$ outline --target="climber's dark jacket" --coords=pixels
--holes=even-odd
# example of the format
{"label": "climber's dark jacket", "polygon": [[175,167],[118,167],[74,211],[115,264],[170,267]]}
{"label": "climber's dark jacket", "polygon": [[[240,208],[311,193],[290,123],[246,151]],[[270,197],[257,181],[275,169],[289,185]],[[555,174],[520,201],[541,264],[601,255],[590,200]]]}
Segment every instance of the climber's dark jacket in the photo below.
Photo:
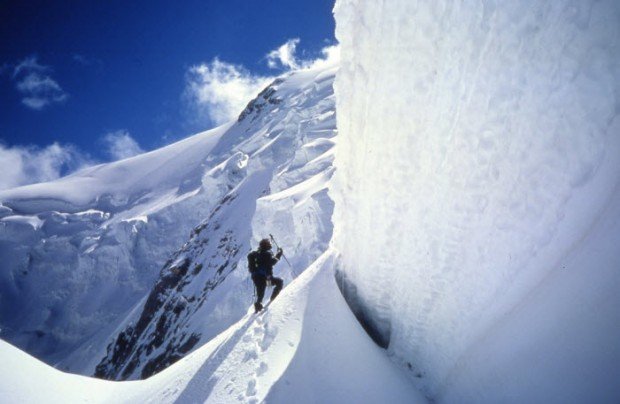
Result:
{"label": "climber's dark jacket", "polygon": [[260,275],[266,277],[271,277],[273,274],[273,267],[279,260],[281,258],[282,252],[280,251],[274,256],[270,250],[260,249],[256,251],[252,251],[248,256],[248,268],[252,275]]}

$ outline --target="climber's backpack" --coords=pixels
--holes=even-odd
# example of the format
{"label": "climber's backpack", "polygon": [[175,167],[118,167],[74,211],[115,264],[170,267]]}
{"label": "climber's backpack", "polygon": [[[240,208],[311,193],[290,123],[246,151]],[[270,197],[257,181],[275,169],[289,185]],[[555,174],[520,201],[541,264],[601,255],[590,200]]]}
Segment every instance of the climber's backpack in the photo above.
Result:
{"label": "climber's backpack", "polygon": [[249,253],[247,257],[248,261],[248,271],[253,274],[256,271],[257,267],[257,257],[258,253],[255,251],[253,251]]}

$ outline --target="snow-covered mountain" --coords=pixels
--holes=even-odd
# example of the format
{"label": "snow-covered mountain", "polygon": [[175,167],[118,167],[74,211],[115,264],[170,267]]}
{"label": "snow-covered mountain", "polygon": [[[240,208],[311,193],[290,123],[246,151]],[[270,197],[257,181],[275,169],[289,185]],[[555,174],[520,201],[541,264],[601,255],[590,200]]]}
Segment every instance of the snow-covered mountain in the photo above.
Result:
{"label": "snow-covered mountain", "polygon": [[1,192],[0,251],[2,257],[0,287],[2,337],[47,362],[75,372],[93,374],[97,363],[103,360],[97,374],[109,378],[131,378],[150,375],[226,329],[244,314],[252,299],[253,288],[248,280],[245,257],[258,240],[272,233],[282,245],[294,269],[283,268],[287,283],[325,250],[331,235],[332,202],[327,196],[325,186],[332,173],[332,149],[335,130],[335,114],[332,84],[336,67],[323,63],[321,67],[307,68],[276,80],[249,103],[236,122],[191,137],[173,145],[125,160],[93,167],[56,181]]}
{"label": "snow-covered mountain", "polygon": [[[51,362],[55,354],[61,366],[112,379],[148,379],[115,383],[61,373],[0,342],[0,354],[15,371],[1,369],[0,394],[12,401],[327,403],[336,402],[557,403],[617,403],[620,399],[620,249],[620,5],[615,0],[538,2],[531,0],[466,3],[395,0],[388,2],[337,0],[335,11],[341,55],[341,67],[305,69],[276,81],[247,106],[237,122],[142,156],[93,169],[61,180],[1,193],[3,237],[2,320],[12,341]],[[245,256],[255,241],[271,233],[281,242],[293,267],[277,264],[288,285],[263,315],[249,313],[252,290],[245,268]],[[14,301],[26,306],[9,309],[3,303]],[[334,147],[336,107],[339,140]],[[45,395],[28,387],[42,385]],[[153,272],[140,272],[147,262]]]}
{"label": "snow-covered mountain", "polygon": [[224,191],[217,188],[207,190],[201,185],[209,153],[226,132],[226,128],[220,128],[190,138],[166,148],[125,160],[90,168],[54,182],[34,185],[1,192],[2,210],[0,251],[2,255],[0,288],[2,337],[51,364],[66,356],[86,339],[98,333],[110,334],[116,323],[148,290],[156,278],[161,265],[176,248],[183,243],[192,227],[216,204],[212,199],[220,197]]}
{"label": "snow-covered mountain", "polygon": [[112,344],[96,369],[95,376],[113,379],[146,378],[163,369],[196,347],[212,339],[245,314],[252,302],[253,288],[247,272],[246,256],[252,248],[252,243],[272,233],[284,249],[291,266],[280,266],[280,272],[287,284],[326,250],[332,233],[331,216],[333,204],[327,195],[326,185],[332,174],[332,150],[335,125],[334,103],[332,86],[335,68],[297,72],[285,80],[277,80],[246,108],[239,118],[239,129],[253,132],[253,136],[229,147],[235,152],[232,158],[220,164],[216,170],[231,168],[226,193],[204,221],[194,229],[188,242],[168,260],[146,300],[125,321],[126,325]]}

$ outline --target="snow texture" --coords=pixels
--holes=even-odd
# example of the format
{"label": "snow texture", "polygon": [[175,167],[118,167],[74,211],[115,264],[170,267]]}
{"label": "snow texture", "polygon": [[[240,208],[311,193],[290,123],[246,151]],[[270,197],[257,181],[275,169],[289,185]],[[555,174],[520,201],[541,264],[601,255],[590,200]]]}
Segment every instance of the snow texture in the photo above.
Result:
{"label": "snow texture", "polygon": [[620,393],[620,317],[620,300],[615,292],[620,284],[620,211],[620,4],[616,1],[499,1],[461,2],[397,0],[386,2],[336,1],[337,37],[341,44],[341,68],[335,83],[339,134],[332,194],[335,201],[333,246],[341,253],[339,279],[347,300],[368,330],[411,375],[414,381],[429,398],[449,402],[619,402]]}

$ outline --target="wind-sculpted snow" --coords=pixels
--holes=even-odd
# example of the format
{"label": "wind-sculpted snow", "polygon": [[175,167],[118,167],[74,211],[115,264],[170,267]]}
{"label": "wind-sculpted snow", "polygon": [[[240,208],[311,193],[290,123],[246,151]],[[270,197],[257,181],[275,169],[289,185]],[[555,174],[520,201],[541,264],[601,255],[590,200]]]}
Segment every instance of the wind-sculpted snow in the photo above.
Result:
{"label": "wind-sculpted snow", "polygon": [[[333,204],[327,196],[326,185],[332,174],[332,149],[335,125],[334,104],[332,90],[333,70],[327,72],[311,70],[297,73],[285,80],[277,80],[257,97],[241,115],[239,131],[251,131],[255,134],[231,148],[234,156],[218,166],[217,171],[232,166],[237,168],[228,173],[227,192],[202,223],[193,230],[190,240],[165,264],[157,281],[144,302],[125,320],[126,326],[115,337],[108,347],[106,355],[96,367],[95,376],[111,379],[146,378],[164,369],[200,345],[212,339],[244,315],[252,303],[253,291],[247,270],[246,255],[258,240],[272,233],[284,249],[293,268],[282,262],[276,269],[288,283],[326,250],[332,229],[330,220]],[[265,98],[265,94],[278,101],[257,105]],[[209,177],[218,184],[219,176],[214,173]]]}
{"label": "wind-sculpted snow", "polygon": [[[334,245],[342,255],[339,281],[350,304],[375,339],[405,368],[428,396],[455,402],[544,402],[551,398],[590,397],[594,401],[619,401],[620,392],[611,380],[620,378],[620,301],[609,289],[620,283],[619,254],[620,235],[616,205],[620,176],[620,7],[617,1],[424,2],[407,0],[383,2],[336,1],[337,36],[341,44],[341,69],[336,81],[339,138],[336,153]],[[613,240],[598,246],[591,240]]]}
{"label": "wind-sculpted snow", "polygon": [[[252,295],[244,259],[253,242],[271,233],[280,241],[297,273],[324,251],[331,236],[332,203],[325,188],[332,171],[331,141],[335,128],[333,89],[334,68],[298,71],[273,82],[242,112],[239,121],[194,136],[164,148],[115,163],[93,167],[56,181],[0,192],[0,322],[3,338],[40,358],[72,371],[92,374],[105,356],[97,374],[111,378],[136,378],[157,372],[225,329],[240,317],[251,303]],[[293,272],[281,267],[288,282]],[[106,356],[106,345],[117,350]]]}

